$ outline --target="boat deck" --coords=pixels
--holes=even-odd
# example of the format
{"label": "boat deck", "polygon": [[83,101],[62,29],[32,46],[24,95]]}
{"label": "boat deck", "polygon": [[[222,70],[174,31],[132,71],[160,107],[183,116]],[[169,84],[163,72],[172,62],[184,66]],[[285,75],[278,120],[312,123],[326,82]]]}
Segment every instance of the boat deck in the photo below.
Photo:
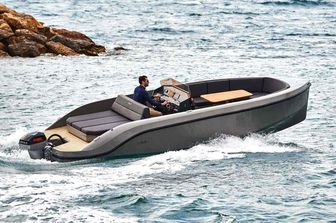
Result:
{"label": "boat deck", "polygon": [[48,130],[47,130],[44,132],[47,138],[51,135],[54,134],[59,134],[68,142],[61,145],[57,146],[57,150],[69,152],[72,151],[81,151],[88,143],[81,139],[68,132],[67,126],[63,126],[63,127],[56,128]]}

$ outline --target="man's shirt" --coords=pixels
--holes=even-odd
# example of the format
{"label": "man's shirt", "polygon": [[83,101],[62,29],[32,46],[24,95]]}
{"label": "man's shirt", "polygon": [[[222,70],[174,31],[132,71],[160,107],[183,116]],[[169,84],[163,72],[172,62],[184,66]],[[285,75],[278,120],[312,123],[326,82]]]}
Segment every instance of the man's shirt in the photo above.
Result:
{"label": "man's shirt", "polygon": [[147,102],[154,106],[159,106],[160,104],[160,103],[154,100],[150,97],[148,93],[143,86],[140,85],[136,87],[134,91],[133,99],[138,102],[142,104],[147,106],[146,102]]}

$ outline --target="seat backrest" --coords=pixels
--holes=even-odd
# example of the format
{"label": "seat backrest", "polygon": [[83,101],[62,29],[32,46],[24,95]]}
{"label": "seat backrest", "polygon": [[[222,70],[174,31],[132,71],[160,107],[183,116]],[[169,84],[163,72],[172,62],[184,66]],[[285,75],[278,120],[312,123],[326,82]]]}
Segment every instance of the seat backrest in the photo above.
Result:
{"label": "seat backrest", "polygon": [[112,105],[111,109],[116,112],[127,118],[131,120],[138,120],[150,117],[149,108],[141,103],[137,102],[130,98],[124,95],[118,95],[118,96],[115,101]]}
{"label": "seat backrest", "polygon": [[268,93],[272,93],[286,89],[289,87],[289,84],[280,80],[271,78],[264,78],[264,80],[263,91]]}
{"label": "seat backrest", "polygon": [[200,95],[205,94],[207,94],[208,90],[207,87],[207,83],[205,82],[197,82],[199,83],[195,82],[197,83],[193,83],[189,85],[189,88],[191,93],[191,97],[200,97]]}
{"label": "seat backrest", "polygon": [[208,94],[213,93],[228,91],[230,90],[230,81],[228,80],[215,80],[213,81],[209,81],[207,85],[208,86],[207,91]]}
{"label": "seat backrest", "polygon": [[263,88],[263,78],[259,78],[259,77],[257,78],[244,78],[230,79],[230,90],[238,90],[242,89],[251,92],[262,92]]}

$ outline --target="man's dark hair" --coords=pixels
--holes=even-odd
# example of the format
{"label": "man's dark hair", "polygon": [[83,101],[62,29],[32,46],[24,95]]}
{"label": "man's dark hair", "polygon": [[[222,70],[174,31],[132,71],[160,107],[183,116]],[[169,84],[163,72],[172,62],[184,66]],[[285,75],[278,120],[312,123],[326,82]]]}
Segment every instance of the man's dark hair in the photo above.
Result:
{"label": "man's dark hair", "polygon": [[147,78],[147,76],[145,75],[143,75],[138,77],[140,78],[137,80],[139,80],[139,84],[141,84],[143,80],[144,82]]}

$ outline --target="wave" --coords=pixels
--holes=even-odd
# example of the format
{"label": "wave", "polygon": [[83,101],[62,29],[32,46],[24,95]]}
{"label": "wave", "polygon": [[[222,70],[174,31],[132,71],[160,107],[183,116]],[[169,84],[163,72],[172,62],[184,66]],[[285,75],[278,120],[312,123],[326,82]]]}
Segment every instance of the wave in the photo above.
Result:
{"label": "wave", "polygon": [[19,140],[27,131],[27,129],[22,127],[18,127],[14,132],[9,135],[5,136],[0,136],[0,148],[3,147],[7,147],[15,145],[17,145]]}
{"label": "wave", "polygon": [[189,13],[188,16],[195,17],[199,17],[203,15],[200,13]]}
{"label": "wave", "polygon": [[[203,150],[209,151],[210,155],[212,153],[216,154],[216,157],[229,158],[236,158],[237,153],[240,154],[240,157],[245,157],[247,153],[275,153],[294,152],[299,150],[299,147],[294,144],[283,144],[279,142],[276,142],[273,136],[266,136],[254,134],[244,138],[241,138],[233,136],[228,136],[224,135],[217,138],[213,140],[206,144],[201,144],[195,147],[195,148],[199,147]],[[232,154],[235,154],[233,157]]]}
{"label": "wave", "polygon": [[27,131],[27,129],[23,128],[19,128],[9,135],[5,136],[0,136],[0,167],[5,166],[5,167],[12,166],[12,163],[18,160],[25,160],[28,158],[28,154],[24,151],[19,149],[18,141]]}
{"label": "wave", "polygon": [[[109,160],[104,163],[105,164],[99,163],[93,165],[89,163],[81,168],[72,168],[71,171],[73,175],[84,175],[90,179],[92,178],[96,183],[100,181],[104,182],[108,182],[113,185],[118,184],[122,184],[133,181],[138,181],[147,176],[151,176],[159,174],[173,174],[182,171],[187,168],[200,162],[207,161],[212,161],[230,159],[242,159],[250,153],[279,153],[296,152],[302,149],[294,144],[282,144],[278,142],[273,138],[268,136],[254,135],[244,138],[224,135],[214,139],[210,140],[206,143],[199,144],[187,150],[171,151],[161,154],[145,157],[133,159]],[[96,176],[99,172],[99,177]]]}
{"label": "wave", "polygon": [[188,6],[191,6],[202,5],[202,2],[200,1],[179,1],[181,2],[177,2],[176,4]]}
{"label": "wave", "polygon": [[261,15],[261,13],[251,12],[247,12],[232,10],[234,11],[219,11],[218,14],[233,15],[241,15],[252,16],[256,16]]}
{"label": "wave", "polygon": [[144,196],[136,193],[129,193],[115,194],[111,193],[111,192],[110,188],[104,188],[106,189],[101,189],[100,188],[99,193],[88,196],[87,195],[79,197],[75,202],[81,205],[85,205],[89,206],[96,203],[102,204],[101,203],[107,204],[109,206],[140,206],[145,204],[148,203],[148,199]]}
{"label": "wave", "polygon": [[159,33],[170,34],[182,34],[189,33],[193,33],[196,31],[190,30],[177,30],[169,27],[165,27],[161,28],[154,27],[154,28],[143,29],[141,30],[136,30],[136,32],[140,32],[144,33],[151,32]]}
{"label": "wave", "polygon": [[276,0],[274,1],[265,1],[257,2],[260,4],[267,5],[284,6],[334,6],[330,2],[318,0],[284,0],[282,1]]}
{"label": "wave", "polygon": [[315,37],[335,37],[336,35],[336,34],[330,33],[289,33],[285,35],[288,36],[300,36]]}

